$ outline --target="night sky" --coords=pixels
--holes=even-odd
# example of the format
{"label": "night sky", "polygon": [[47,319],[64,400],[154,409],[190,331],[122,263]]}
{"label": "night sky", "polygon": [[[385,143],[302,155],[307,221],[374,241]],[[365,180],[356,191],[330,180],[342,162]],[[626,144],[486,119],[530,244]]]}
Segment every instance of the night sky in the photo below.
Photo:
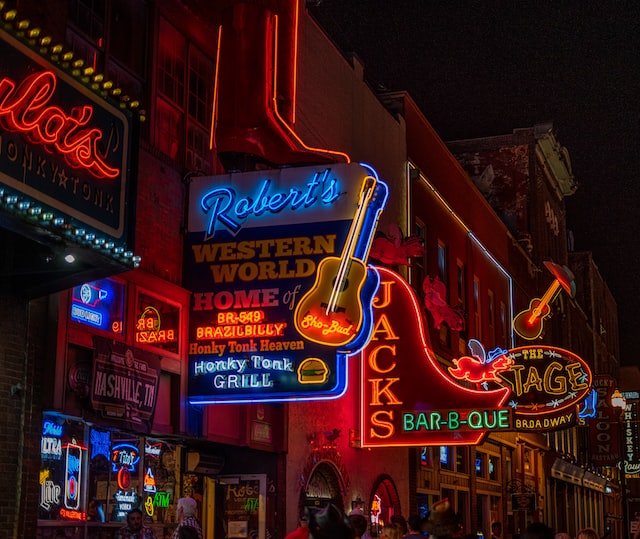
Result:
{"label": "night sky", "polygon": [[513,129],[552,121],[558,141],[568,148],[579,191],[566,199],[568,228],[573,231],[575,251],[592,251],[597,267],[617,300],[622,364],[639,364],[640,336],[638,306],[640,292],[640,2],[610,1],[601,2],[532,0],[518,2],[442,0],[310,0],[308,9],[344,53],[355,52],[365,64],[365,76],[373,88],[408,91],[444,141],[512,133]]}

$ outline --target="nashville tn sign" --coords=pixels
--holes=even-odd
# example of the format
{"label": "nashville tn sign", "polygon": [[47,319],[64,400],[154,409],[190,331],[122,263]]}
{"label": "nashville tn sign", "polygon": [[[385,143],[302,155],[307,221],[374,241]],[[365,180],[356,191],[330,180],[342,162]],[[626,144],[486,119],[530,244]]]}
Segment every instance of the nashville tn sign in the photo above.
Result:
{"label": "nashville tn sign", "polygon": [[51,212],[79,228],[90,229],[111,237],[118,246],[127,241],[127,220],[126,201],[131,182],[129,176],[132,154],[132,116],[126,111],[112,105],[3,30],[0,30],[0,188],[44,212]]}

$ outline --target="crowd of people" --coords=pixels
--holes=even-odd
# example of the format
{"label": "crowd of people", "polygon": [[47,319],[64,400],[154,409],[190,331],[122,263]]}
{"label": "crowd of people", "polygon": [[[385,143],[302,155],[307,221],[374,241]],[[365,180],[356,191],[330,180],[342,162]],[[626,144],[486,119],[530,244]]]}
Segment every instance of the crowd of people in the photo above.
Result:
{"label": "crowd of people", "polygon": [[[378,539],[463,539],[478,539],[478,534],[465,534],[459,515],[455,514],[448,500],[444,499],[436,502],[426,517],[421,518],[417,515],[412,515],[407,519],[399,515],[393,516],[388,524],[378,530]],[[316,510],[305,509],[298,528],[286,536],[285,539],[370,539],[367,520],[362,510],[356,509],[347,515],[334,505],[330,504],[324,508]],[[573,539],[567,532],[556,532],[542,522],[532,522],[518,539]],[[582,528],[576,535],[575,539],[602,539],[594,528]],[[502,522],[494,522],[491,526],[491,539],[502,539]],[[633,539],[640,539],[640,533]]]}
{"label": "crowd of people", "polygon": [[[377,530],[378,539],[459,539],[478,539],[478,534],[465,534],[459,515],[455,514],[448,500],[444,499],[435,503],[431,511],[423,518],[415,514],[406,519],[399,515],[394,515],[388,524]],[[332,503],[321,509],[313,509],[305,508],[300,517],[298,528],[286,535],[284,539],[371,539],[368,521],[362,509],[354,509],[348,515]],[[203,539],[202,530],[197,517],[197,502],[191,498],[180,498],[177,505],[176,514],[179,523],[170,539]],[[134,509],[127,514],[127,524],[116,532],[115,539],[156,539],[151,529],[143,524],[143,513],[138,509]],[[518,539],[574,539],[566,532],[556,532],[542,522],[532,522]],[[601,539],[593,528],[583,528],[577,534],[575,539]],[[502,525],[499,521],[491,524],[491,539],[502,539]]]}

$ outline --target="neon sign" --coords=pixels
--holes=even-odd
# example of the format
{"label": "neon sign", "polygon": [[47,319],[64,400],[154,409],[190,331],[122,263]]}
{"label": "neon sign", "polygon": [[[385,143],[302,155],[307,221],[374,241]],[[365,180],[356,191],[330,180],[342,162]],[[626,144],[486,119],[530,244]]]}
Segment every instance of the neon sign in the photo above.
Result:
{"label": "neon sign", "polygon": [[[377,274],[370,278],[365,262],[369,252],[368,248],[360,254],[360,259],[356,254],[357,240],[362,234],[362,229],[367,208],[375,197],[376,178],[368,175],[363,181],[357,210],[348,233],[341,257],[325,257],[319,264],[315,282],[312,288],[304,295],[296,306],[294,321],[298,332],[309,340],[328,346],[345,347],[359,335],[362,327],[364,310],[363,305],[369,305],[378,283]],[[365,286],[368,280],[375,286]]]}
{"label": "neon sign", "polygon": [[91,457],[92,461],[96,457],[101,455],[108,459],[109,459],[111,448],[111,433],[108,431],[99,431],[92,428],[90,432],[91,450]]}
{"label": "neon sign", "polygon": [[547,413],[556,414],[571,408],[574,413],[576,405],[584,399],[591,390],[591,373],[587,364],[579,357],[570,351],[554,347],[541,345],[516,348],[509,351],[509,356],[513,361],[513,365],[508,369],[499,373],[503,385],[511,389],[512,393],[509,403],[516,415],[516,420]]}
{"label": "neon sign", "polygon": [[306,209],[318,203],[331,206],[341,195],[337,179],[329,177],[330,169],[325,169],[322,173],[316,172],[303,189],[294,187],[286,191],[271,193],[272,180],[266,179],[260,183],[256,195],[252,196],[239,197],[237,201],[238,194],[235,189],[228,187],[214,189],[205,193],[200,200],[200,210],[209,216],[205,239],[214,238],[218,222],[233,234],[237,234],[242,227],[242,223],[250,217],[259,217],[266,213],[277,214],[288,206],[290,210]]}
{"label": "neon sign", "polygon": [[82,458],[82,453],[83,449],[74,439],[63,447],[66,451],[65,460],[65,492],[64,505],[67,509],[78,510],[81,498]]}
{"label": "neon sign", "polygon": [[122,333],[122,322],[124,314],[124,285],[109,278],[81,284],[72,289],[72,297],[70,315],[72,320],[87,325],[106,331],[118,334]]}
{"label": "neon sign", "polygon": [[513,327],[515,332],[523,338],[529,340],[535,340],[542,334],[544,322],[544,319],[550,316],[551,312],[549,305],[563,289],[573,298],[575,295],[576,291],[573,273],[565,266],[561,266],[552,262],[544,261],[544,266],[554,275],[554,280],[545,293],[541,298],[536,298],[531,301],[528,309],[518,314],[513,321]]}
{"label": "neon sign", "polygon": [[60,107],[48,105],[55,90],[57,79],[52,71],[45,71],[28,76],[19,84],[6,77],[0,80],[0,122],[10,130],[22,132],[28,135],[31,140],[65,156],[67,163],[74,168],[84,168],[98,178],[116,178],[120,171],[107,165],[99,155],[98,144],[103,135],[98,128],[85,128],[91,119],[94,110],[90,106],[74,107],[68,116]]}
{"label": "neon sign", "polygon": [[[192,292],[189,339],[189,403],[196,404],[261,401],[314,400],[338,398],[346,389],[346,354],[357,351],[367,342],[371,329],[371,299],[379,283],[378,273],[366,261],[378,218],[386,202],[388,188],[369,166],[354,164],[340,164],[194,179],[190,183],[187,257],[185,261],[185,280]],[[343,286],[328,294],[329,312],[317,314],[307,331],[302,327],[313,302],[321,311],[324,300],[305,302],[301,301],[314,287],[323,260],[337,261],[336,267],[342,266],[342,281],[354,282],[354,296],[348,314],[354,321],[333,326],[332,336],[340,339],[320,338],[317,329],[310,326],[340,319],[344,305]],[[360,279],[347,271],[349,265],[360,266]],[[315,286],[333,280],[325,275]]]}
{"label": "neon sign", "polygon": [[112,471],[117,473],[120,469],[124,468],[133,473],[136,471],[136,466],[140,459],[139,451],[137,447],[129,444],[119,444],[113,447],[111,460],[112,462]]}
{"label": "neon sign", "polygon": [[513,360],[508,356],[508,351],[500,348],[494,350],[486,354],[483,345],[475,339],[468,340],[468,347],[472,355],[451,360],[454,366],[448,368],[450,374],[456,379],[478,384],[480,383],[485,384],[489,382],[500,382],[499,373],[507,369],[513,364]]}
{"label": "neon sign", "polygon": [[145,457],[149,457],[158,460],[162,452],[162,442],[152,443],[145,439]]}
{"label": "neon sign", "polygon": [[156,493],[156,482],[155,477],[151,468],[152,467],[148,467],[144,477],[143,490],[149,493]]}
{"label": "neon sign", "polygon": [[[379,266],[381,284],[373,303],[373,329],[371,339],[361,352],[362,370],[361,447],[392,446],[414,446],[476,444],[491,430],[510,430],[512,426],[510,409],[502,407],[510,394],[507,388],[483,391],[471,390],[459,385],[443,372],[429,345],[418,300],[412,288],[397,273]],[[455,410],[451,409],[452,401],[459,405]]]}
{"label": "neon sign", "polygon": [[161,329],[161,316],[157,309],[147,305],[138,319],[136,326],[136,342],[153,344],[158,343],[174,342],[177,338],[175,329]]}
{"label": "neon sign", "polygon": [[129,228],[132,217],[128,202],[130,172],[136,169],[131,165],[133,116],[128,108],[112,104],[71,75],[56,66],[5,30],[0,30],[0,56],[13,59],[4,63],[0,77],[0,130],[2,134],[2,150],[0,154],[1,185],[5,193],[16,197],[29,208],[24,218],[52,215],[52,224],[63,223],[66,229],[87,242],[99,241],[107,253],[121,259],[121,253],[128,251]]}
{"label": "neon sign", "polygon": [[61,491],[61,487],[52,481],[50,478],[51,473],[49,469],[40,471],[39,477],[40,491],[40,506],[44,509],[48,511],[54,506],[60,506]]}

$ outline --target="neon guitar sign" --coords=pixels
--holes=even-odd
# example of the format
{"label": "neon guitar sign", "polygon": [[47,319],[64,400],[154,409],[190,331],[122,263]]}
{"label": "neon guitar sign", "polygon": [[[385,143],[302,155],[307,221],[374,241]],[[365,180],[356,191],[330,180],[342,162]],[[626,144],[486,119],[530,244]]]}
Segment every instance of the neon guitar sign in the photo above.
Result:
{"label": "neon guitar sign", "polygon": [[368,205],[373,201],[377,179],[368,175],[363,182],[356,214],[351,225],[341,257],[326,257],[319,263],[315,284],[301,299],[296,308],[294,319],[297,331],[309,340],[331,346],[344,346],[353,340],[359,333],[362,326],[363,316],[362,303],[370,303],[372,297],[362,298],[362,294],[368,273],[365,261],[368,249],[361,258],[356,257],[357,239],[362,232],[364,219]]}
{"label": "neon guitar sign", "polygon": [[513,322],[514,331],[523,338],[529,340],[537,339],[542,333],[543,329],[544,319],[550,316],[551,312],[549,305],[563,289],[573,298],[576,292],[573,273],[565,266],[561,266],[552,262],[544,261],[544,264],[550,272],[554,275],[555,279],[541,298],[536,298],[531,301],[528,309],[518,314],[515,318]]}
{"label": "neon guitar sign", "polygon": [[0,123],[9,130],[23,133],[34,143],[42,145],[50,151],[60,153],[71,167],[85,169],[97,178],[113,179],[119,176],[120,170],[107,165],[100,153],[98,145],[103,136],[99,129],[86,127],[92,118],[93,108],[87,105],[73,108],[68,115],[61,108],[49,104],[56,88],[57,77],[50,70],[29,75],[19,84],[7,77],[0,79]]}

